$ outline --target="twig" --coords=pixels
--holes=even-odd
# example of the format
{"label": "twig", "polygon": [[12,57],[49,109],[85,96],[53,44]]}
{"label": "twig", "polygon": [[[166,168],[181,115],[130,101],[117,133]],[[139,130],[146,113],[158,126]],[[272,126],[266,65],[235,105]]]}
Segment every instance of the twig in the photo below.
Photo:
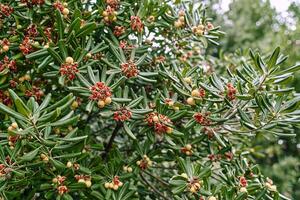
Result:
{"label": "twig", "polygon": [[112,147],[112,146],[114,139],[116,136],[119,130],[123,125],[122,123],[118,122],[114,130],[113,131],[108,143],[105,148],[103,156],[103,159],[106,159],[107,156]]}
{"label": "twig", "polygon": [[157,194],[164,199],[169,200],[165,195],[164,197],[164,194],[159,191],[153,186],[152,187],[151,182],[150,184],[144,176],[143,176],[142,172],[140,172],[140,176],[144,183],[148,186]]}
{"label": "twig", "polygon": [[144,173],[145,173],[158,181],[164,185],[168,186],[170,184],[165,181],[154,175],[147,171],[144,171]]}

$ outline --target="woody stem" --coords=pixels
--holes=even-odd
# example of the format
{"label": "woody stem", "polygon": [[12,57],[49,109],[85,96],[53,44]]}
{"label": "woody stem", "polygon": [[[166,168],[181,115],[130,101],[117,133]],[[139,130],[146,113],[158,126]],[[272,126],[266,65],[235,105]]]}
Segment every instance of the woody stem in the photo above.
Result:
{"label": "woody stem", "polygon": [[114,130],[113,131],[108,143],[107,144],[104,151],[103,158],[104,159],[106,159],[108,154],[112,147],[114,139],[116,136],[120,128],[121,129],[123,126],[123,124],[119,122],[117,122],[117,124]]}

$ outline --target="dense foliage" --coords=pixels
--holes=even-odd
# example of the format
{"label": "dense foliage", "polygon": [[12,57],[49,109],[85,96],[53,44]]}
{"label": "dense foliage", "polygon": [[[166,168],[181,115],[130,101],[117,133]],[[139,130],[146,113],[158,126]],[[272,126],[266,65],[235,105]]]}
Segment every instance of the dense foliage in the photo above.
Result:
{"label": "dense foliage", "polygon": [[227,62],[207,55],[207,46],[218,45],[219,36],[225,35],[206,15],[202,3],[158,1],[154,0],[132,1],[105,0],[94,3],[73,0],[67,1],[28,0],[14,1],[7,0],[0,3],[0,49],[0,102],[1,119],[0,146],[0,194],[3,199],[193,199],[288,199],[277,192],[276,184],[260,172],[259,167],[248,160],[253,150],[250,142],[259,134],[267,138],[295,136],[293,125],[299,123],[299,106],[300,98],[287,83],[299,69],[299,65],[282,68],[287,57],[280,53],[280,48],[276,48],[270,55],[262,56],[257,52],[250,50],[247,56],[243,55],[233,58],[239,65],[235,68],[228,67]]}

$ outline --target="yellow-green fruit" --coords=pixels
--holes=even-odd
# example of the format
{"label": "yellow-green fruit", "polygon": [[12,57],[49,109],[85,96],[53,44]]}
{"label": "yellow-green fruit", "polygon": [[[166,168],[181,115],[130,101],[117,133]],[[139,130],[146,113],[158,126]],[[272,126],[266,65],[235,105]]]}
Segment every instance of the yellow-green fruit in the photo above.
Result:
{"label": "yellow-green fruit", "polygon": [[69,13],[69,9],[68,8],[64,8],[62,12],[63,15],[68,15]]}
{"label": "yellow-green fruit", "polygon": [[66,165],[68,167],[66,168],[71,168],[73,165],[71,161],[68,161]]}
{"label": "yellow-green fruit", "polygon": [[90,180],[86,180],[85,183],[87,188],[88,186],[88,188],[91,187],[92,183]]}
{"label": "yellow-green fruit", "polygon": [[103,108],[105,106],[105,102],[103,100],[99,100],[98,103],[97,103],[99,108]]}
{"label": "yellow-green fruit", "polygon": [[107,105],[111,103],[112,101],[111,97],[107,97],[105,100],[105,105]]}
{"label": "yellow-green fruit", "polygon": [[65,62],[69,64],[73,64],[74,63],[74,59],[71,57],[67,57],[65,61]]}
{"label": "yellow-green fruit", "polygon": [[9,50],[9,46],[6,45],[5,44],[2,48],[4,52],[7,52]]}
{"label": "yellow-green fruit", "polygon": [[191,93],[192,96],[195,97],[199,97],[200,96],[199,91],[200,90],[193,90]]}
{"label": "yellow-green fruit", "polygon": [[187,103],[190,105],[195,105],[195,101],[194,98],[190,97],[187,99]]}
{"label": "yellow-green fruit", "polygon": [[186,147],[187,150],[191,150],[192,148],[193,147],[189,144],[187,144]]}

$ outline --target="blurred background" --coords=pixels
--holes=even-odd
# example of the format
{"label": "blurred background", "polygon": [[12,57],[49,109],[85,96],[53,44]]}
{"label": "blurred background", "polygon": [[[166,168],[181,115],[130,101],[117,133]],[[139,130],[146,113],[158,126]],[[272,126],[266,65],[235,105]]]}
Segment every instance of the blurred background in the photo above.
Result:
{"label": "blurred background", "polygon": [[[271,53],[277,46],[281,46],[281,52],[286,55],[290,56],[283,67],[287,67],[300,63],[300,0],[207,0],[204,1],[208,8],[208,16],[212,16],[214,24],[222,27],[221,30],[227,33],[220,41],[220,48],[216,47],[211,47],[210,52],[217,56],[222,55],[221,48],[224,53],[223,57],[229,57],[233,54],[247,54],[249,47],[254,50],[258,50],[263,54]],[[261,137],[257,137],[252,148],[256,149],[251,154],[260,165],[263,173],[274,181],[279,191],[292,199],[300,199],[300,126],[295,128],[296,137],[291,139],[280,138],[267,140]],[[296,77],[290,84],[295,87],[298,93],[300,93],[300,72],[297,72]]]}

